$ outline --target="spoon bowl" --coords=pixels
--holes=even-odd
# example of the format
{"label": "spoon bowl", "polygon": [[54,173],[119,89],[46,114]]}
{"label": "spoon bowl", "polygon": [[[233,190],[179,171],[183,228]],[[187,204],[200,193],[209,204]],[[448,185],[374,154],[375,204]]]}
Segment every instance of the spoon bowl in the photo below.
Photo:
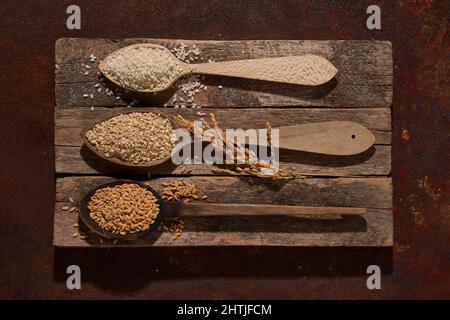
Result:
{"label": "spoon bowl", "polygon": [[[116,85],[124,88],[128,90],[137,92],[146,93],[155,93],[163,91],[169,88],[175,82],[181,77],[189,73],[189,69],[187,66],[188,64],[180,60],[174,56],[170,50],[163,46],[158,45],[154,44],[145,43],[141,44],[136,44],[124,47],[115,51],[102,60],[98,66],[100,72],[110,81]],[[172,78],[163,86],[151,89],[137,89],[130,86],[125,86],[116,78],[108,72],[107,64],[109,59],[114,56],[130,50],[135,48],[148,48],[155,49],[155,54],[162,54],[168,58],[170,63],[176,68],[180,69],[180,73]]]}
{"label": "spoon bowl", "polygon": [[[108,157],[96,148],[86,137],[86,133],[92,129],[98,124],[108,120],[122,114],[126,114],[136,112],[134,111],[125,111],[127,112],[122,112],[99,119],[84,128],[81,133],[81,137],[84,143],[88,148],[88,149],[101,158],[108,161],[122,166],[138,168],[149,168],[155,166],[160,165],[166,162],[172,158],[170,153],[166,156],[160,159],[148,162],[136,163],[129,162],[116,157]],[[172,121],[167,117],[159,113],[158,115],[168,120],[173,125]]]}
{"label": "spoon bowl", "polygon": [[[144,237],[154,231],[163,220],[164,211],[163,208],[164,202],[156,191],[144,183],[128,180],[120,180],[103,184],[90,191],[81,199],[80,204],[79,217],[89,230],[102,237],[115,240],[120,240],[133,241]],[[90,211],[88,208],[89,201],[98,189],[109,187],[113,187],[124,183],[131,183],[139,185],[141,187],[146,189],[152,193],[157,200],[159,207],[159,212],[154,221],[146,230],[134,233],[129,233],[125,235],[117,235],[103,229],[90,217]]]}

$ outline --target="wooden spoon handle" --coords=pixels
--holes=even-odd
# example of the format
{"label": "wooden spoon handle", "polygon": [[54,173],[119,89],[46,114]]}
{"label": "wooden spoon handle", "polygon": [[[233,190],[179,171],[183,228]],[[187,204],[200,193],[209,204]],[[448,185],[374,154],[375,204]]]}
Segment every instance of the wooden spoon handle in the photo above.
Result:
{"label": "wooden spoon handle", "polygon": [[167,215],[171,217],[194,216],[256,216],[279,215],[293,216],[302,215],[360,215],[368,213],[366,208],[342,207],[325,207],[303,206],[279,205],[245,204],[229,204],[207,203],[185,203],[169,203],[165,204],[167,209]]}
{"label": "wooden spoon handle", "polygon": [[[279,148],[330,155],[347,156],[362,153],[371,147],[375,141],[375,137],[369,129],[357,123],[346,121],[330,121],[326,122],[322,122],[279,127]],[[264,145],[265,141],[261,141],[260,145]]]}
{"label": "wooden spoon handle", "polygon": [[338,70],[326,59],[322,57],[314,55],[303,55],[301,56],[292,56],[241,60],[196,64],[188,64],[184,66],[188,69],[187,73],[192,73],[227,76],[278,82],[303,85],[309,85],[313,86],[322,84],[327,82],[333,78]]}

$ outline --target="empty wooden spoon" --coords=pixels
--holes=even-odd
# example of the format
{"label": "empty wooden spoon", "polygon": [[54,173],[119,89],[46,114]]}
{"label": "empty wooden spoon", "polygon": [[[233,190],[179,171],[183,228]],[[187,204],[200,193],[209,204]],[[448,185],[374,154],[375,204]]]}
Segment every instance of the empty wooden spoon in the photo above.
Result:
{"label": "empty wooden spoon", "polygon": [[[298,56],[289,56],[216,62],[210,63],[188,64],[178,59],[165,47],[153,44],[136,44],[119,49],[107,56],[99,65],[99,70],[111,81],[117,85],[133,91],[146,92],[157,92],[167,89],[180,77],[190,74],[204,74],[243,78],[301,85],[314,86],[320,85],[329,81],[336,75],[337,71],[333,64],[323,57],[309,54]],[[153,66],[144,63],[132,65],[135,70],[123,70],[124,66],[131,66],[125,59],[135,59],[137,50],[141,50],[141,59],[143,48],[150,49],[145,52],[152,59],[156,54],[158,58],[151,60],[161,63],[161,59],[168,64],[166,70],[171,70],[164,77],[152,75],[150,70]],[[134,88],[127,79],[134,79],[131,77],[142,77],[142,81],[148,79],[148,87]],[[163,77],[165,81],[153,87],[151,85]],[[145,73],[141,68],[149,68],[149,73]]]}
{"label": "empty wooden spoon", "polygon": [[[134,240],[143,237],[156,230],[157,226],[166,218],[185,217],[185,216],[196,217],[235,216],[272,216],[276,215],[287,216],[300,216],[305,215],[312,216],[335,215],[362,215],[367,213],[367,208],[347,207],[328,207],[306,206],[282,205],[248,204],[228,204],[220,203],[190,202],[164,202],[156,191],[145,183],[127,180],[120,180],[107,183],[99,186],[87,193],[81,200],[79,214],[81,221],[93,232],[105,238],[121,240]],[[153,224],[146,230],[139,232],[123,235],[116,235],[101,228],[90,216],[90,212],[88,206],[90,200],[97,190],[107,187],[113,187],[125,183],[132,183],[137,184],[153,193],[157,200],[160,210]]]}

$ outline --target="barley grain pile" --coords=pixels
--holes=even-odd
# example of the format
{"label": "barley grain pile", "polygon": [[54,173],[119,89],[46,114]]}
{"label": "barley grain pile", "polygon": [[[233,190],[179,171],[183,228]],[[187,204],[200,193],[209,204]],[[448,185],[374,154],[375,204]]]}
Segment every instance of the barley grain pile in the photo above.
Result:
{"label": "barley grain pile", "polygon": [[171,124],[169,120],[155,113],[129,113],[116,116],[98,124],[86,133],[86,137],[93,146],[107,157],[115,157],[128,162],[136,164],[159,160],[170,155],[172,148],[173,132]]}
{"label": "barley grain pile", "polygon": [[177,64],[178,60],[169,52],[163,49],[141,46],[143,47],[130,47],[114,53],[107,57],[104,61],[104,68],[103,72],[109,77],[114,79],[124,87],[131,90],[153,90],[165,87],[182,72],[182,68]]}
{"label": "barley grain pile", "polygon": [[146,230],[153,224],[159,212],[159,206],[155,197],[150,191],[136,184],[130,183],[127,183],[109,187],[102,188],[97,190],[88,203],[88,208],[90,211],[90,217],[102,228],[114,234],[123,235],[130,233],[134,233]]}

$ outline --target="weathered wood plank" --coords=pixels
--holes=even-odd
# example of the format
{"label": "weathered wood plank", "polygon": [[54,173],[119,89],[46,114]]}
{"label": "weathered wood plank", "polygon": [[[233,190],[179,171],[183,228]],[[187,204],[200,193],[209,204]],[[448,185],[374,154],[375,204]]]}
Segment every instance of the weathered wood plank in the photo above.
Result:
{"label": "weathered wood plank", "polygon": [[[202,52],[201,56],[205,61],[211,58],[218,61],[307,54],[318,54],[330,60],[339,70],[336,78],[324,85],[315,87],[297,86],[221,77],[207,77],[202,81],[209,89],[197,95],[196,102],[205,107],[318,106],[343,108],[388,107],[392,104],[392,52],[391,43],[387,41],[320,41],[274,40],[230,41],[200,41],[153,39],[126,39],[122,40],[69,38],[57,40],[55,47],[56,63],[59,67],[55,75],[55,85],[56,103],[60,106],[112,106],[127,105],[131,100],[136,98],[156,106],[166,103],[171,104],[169,100],[175,92],[175,88],[156,95],[146,95],[124,94],[121,101],[104,94],[104,86],[102,93],[97,93],[93,86],[98,82],[96,68],[87,75],[83,74],[88,70],[82,65],[89,64],[89,56],[94,53],[100,60],[110,53],[126,45],[143,42],[157,43],[172,48],[183,42],[189,45],[195,43]],[[94,100],[82,98],[84,93],[94,93]],[[219,89],[217,85],[222,85],[224,89]]]}
{"label": "weathered wood plank", "polygon": [[[296,172],[308,175],[345,176],[360,176],[385,175],[389,174],[390,168],[390,164],[391,146],[375,146],[372,150],[349,158],[328,156],[314,155],[299,152],[284,150],[280,158],[280,168],[285,169],[291,169],[295,168]],[[104,160],[97,156],[85,147],[79,147],[61,146],[56,148],[55,153],[55,157],[56,161],[55,166],[57,173],[66,174],[104,174],[127,173],[146,173],[150,171],[152,174],[165,175],[169,174],[174,175],[186,175],[183,171],[188,168],[193,170],[187,175],[211,175],[211,170],[213,166],[205,164],[197,165],[184,165],[176,166],[169,162],[149,169],[143,168],[131,168],[118,165]]]}
{"label": "weathered wood plank", "polygon": [[[285,150],[281,150],[280,159],[282,168],[295,168],[299,172],[307,174],[346,176],[365,175],[386,175],[390,173],[391,154],[390,139],[390,109],[386,108],[366,109],[297,109],[290,108],[282,109],[234,109],[232,115],[225,109],[216,108],[209,110],[215,113],[217,119],[223,128],[264,128],[268,119],[273,127],[296,124],[335,120],[355,121],[368,127],[376,137],[376,145],[371,149],[359,155],[348,157],[338,157],[318,155]],[[119,172],[143,172],[147,170],[131,169],[113,164],[98,157],[83,146],[80,134],[83,128],[99,119],[128,110],[124,108],[95,108],[93,113],[88,108],[62,107],[57,107],[55,111],[55,145],[56,173],[105,174],[113,174]],[[196,109],[150,108],[132,108],[136,111],[147,111],[160,112],[168,116],[180,114],[191,120],[198,118]],[[152,173],[159,174],[182,174],[182,170],[185,166],[176,167],[170,164],[166,164],[152,168]],[[197,165],[190,167],[194,170],[189,174],[211,174],[209,165]]]}
{"label": "weathered wood plank", "polygon": [[[198,119],[197,112],[203,112],[208,116],[210,112],[214,113],[220,125],[225,128],[264,128],[268,120],[273,127],[324,121],[353,121],[365,126],[375,135],[377,145],[391,145],[391,111],[387,108],[361,109],[342,109],[292,108],[236,109],[230,110],[219,108],[213,108],[205,110],[144,107],[135,107],[130,109],[137,112],[158,112],[171,117],[179,114],[190,120]],[[55,107],[55,141],[57,145],[78,146],[82,142],[78,133],[60,132],[70,129],[77,130],[94,122],[98,119],[131,110],[124,107],[107,108],[103,107],[95,107],[94,111],[81,107]]]}
{"label": "weathered wood plank", "polygon": [[[264,181],[252,178],[220,177],[192,177],[186,179],[196,184],[199,189],[208,194],[208,202],[231,203],[251,203],[325,206],[342,206],[370,208],[367,215],[343,218],[328,216],[319,219],[306,216],[301,218],[285,217],[243,217],[188,218],[184,219],[186,227],[182,236],[175,241],[171,241],[171,236],[168,232],[157,233],[134,244],[119,243],[115,246],[181,246],[244,245],[311,246],[392,246],[392,187],[390,178],[349,178],[327,179],[306,179],[286,181]],[[112,246],[110,242],[105,241],[102,245],[96,236],[90,234],[86,240],[72,238],[73,229],[72,224],[78,221],[77,214],[63,211],[62,207],[68,205],[68,196],[72,197],[78,202],[84,194],[97,185],[113,180],[113,178],[101,176],[87,176],[83,177],[68,177],[57,179],[57,186],[55,210],[54,245],[64,247]],[[161,183],[173,178],[161,178],[147,181],[159,193],[162,189]]]}

